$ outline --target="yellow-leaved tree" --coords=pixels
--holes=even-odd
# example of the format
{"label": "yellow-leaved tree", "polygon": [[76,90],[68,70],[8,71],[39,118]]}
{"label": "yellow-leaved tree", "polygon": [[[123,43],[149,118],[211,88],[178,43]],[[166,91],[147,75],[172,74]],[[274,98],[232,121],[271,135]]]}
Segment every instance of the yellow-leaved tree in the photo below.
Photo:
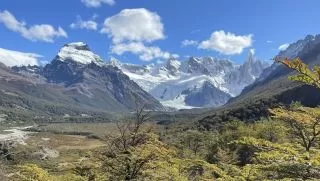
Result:
{"label": "yellow-leaved tree", "polygon": [[292,60],[291,60],[287,58],[283,59],[275,58],[275,61],[280,63],[298,72],[298,74],[293,76],[289,76],[289,79],[292,80],[304,83],[309,85],[314,86],[320,89],[320,67],[318,66],[314,66],[313,69],[310,69],[308,65],[302,62],[300,58],[296,58]]}
{"label": "yellow-leaved tree", "polygon": [[[293,134],[297,136],[300,140],[301,145],[305,148],[306,151],[309,151],[311,147],[315,145],[319,138],[320,132],[320,108],[311,108],[300,106],[291,106],[289,109],[280,107],[281,108],[271,109],[270,112],[275,115],[274,117],[281,119],[289,123],[289,124],[292,129]],[[308,65],[302,62],[300,58],[296,58],[292,60],[286,58],[284,59],[275,58],[275,60],[292,69],[297,71],[298,73],[297,75],[289,76],[289,79],[313,86],[320,89],[320,66],[315,66],[311,70]]]}
{"label": "yellow-leaved tree", "polygon": [[311,147],[316,145],[317,141],[319,141],[320,133],[320,108],[312,108],[300,106],[291,106],[291,107],[287,109],[282,107],[273,109],[270,110],[271,113],[275,115],[274,117],[282,120],[286,122],[290,125],[293,135],[299,139],[299,143],[304,147],[306,151],[310,151]]}
{"label": "yellow-leaved tree", "polygon": [[[264,139],[260,139],[250,136],[244,137],[232,142],[235,144],[243,148],[245,157],[251,156],[252,158],[245,163],[246,165],[254,165],[253,170],[257,171],[257,175],[266,177],[271,179],[282,179],[286,178],[307,180],[313,178],[320,179],[320,159],[319,150],[317,146],[320,136],[320,108],[316,107],[316,108],[305,107],[299,104],[292,104],[291,106],[274,108],[270,110],[276,120],[281,120],[288,124],[289,130],[292,133],[290,142],[280,143],[275,143]],[[276,59],[276,61],[298,72],[298,74],[289,77],[289,79],[313,86],[320,89],[320,69],[317,65],[311,70],[308,65],[302,62],[298,57],[293,60],[285,59]]]}

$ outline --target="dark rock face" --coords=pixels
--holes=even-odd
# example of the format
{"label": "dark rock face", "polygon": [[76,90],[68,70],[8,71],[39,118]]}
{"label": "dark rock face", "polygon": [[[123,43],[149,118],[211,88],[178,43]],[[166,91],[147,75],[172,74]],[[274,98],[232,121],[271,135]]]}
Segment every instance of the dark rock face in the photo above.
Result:
{"label": "dark rock face", "polygon": [[231,97],[230,95],[218,89],[213,85],[209,82],[205,82],[200,90],[196,91],[185,91],[184,93],[188,94],[187,95],[185,100],[187,104],[192,106],[199,107],[215,107],[220,106],[226,103]]}
{"label": "dark rock face", "polygon": [[106,66],[100,67],[93,63],[92,63],[87,66],[84,70],[83,76],[78,80],[88,84],[95,84],[95,88],[109,92],[114,96],[116,100],[126,107],[131,108],[129,109],[134,109],[136,105],[134,104],[138,104],[140,105],[145,104],[146,108],[156,110],[158,109],[161,110],[162,106],[160,103],[149,94],[143,90],[133,81],[126,75],[121,72],[118,68],[110,66]]}
{"label": "dark rock face", "polygon": [[254,53],[253,52],[249,52],[248,56],[245,62],[237,68],[237,70],[230,73],[229,75],[229,79],[233,84],[238,85],[249,85],[253,83],[262,73],[269,65],[264,62],[258,60],[254,57]]}
{"label": "dark rock face", "polygon": [[41,74],[43,70],[43,67],[38,66],[34,65],[33,66],[29,65],[27,66],[17,66],[11,67],[12,71],[17,73],[22,72],[30,73],[30,74],[32,73],[37,74]]}
{"label": "dark rock face", "polygon": [[49,82],[57,83],[61,83],[72,84],[72,82],[79,78],[81,75],[84,69],[85,65],[82,65],[76,62],[72,61],[63,62],[56,59],[54,59],[51,63],[46,65],[44,68],[43,72],[43,76],[46,77]]}
{"label": "dark rock face", "polygon": [[198,73],[196,72],[202,73],[206,75],[209,75],[210,72],[209,71],[204,65],[195,58],[193,57],[192,57],[188,60],[187,65],[187,72],[190,73]]}
{"label": "dark rock face", "polygon": [[[83,65],[70,61],[62,62],[57,60],[49,64],[45,67],[43,72],[45,76],[49,82],[59,83],[63,83],[66,87],[78,90],[81,90],[79,92],[85,96],[98,98],[100,96],[112,97],[112,101],[107,101],[103,104],[110,104],[113,102],[117,102],[117,104],[120,104],[126,108],[133,109],[137,106],[145,104],[147,109],[154,109],[152,110],[162,109],[162,105],[150,95],[139,87],[136,83],[131,80],[117,68],[112,66],[99,66],[94,63]],[[95,95],[96,90],[97,91],[105,94],[99,95]]]}

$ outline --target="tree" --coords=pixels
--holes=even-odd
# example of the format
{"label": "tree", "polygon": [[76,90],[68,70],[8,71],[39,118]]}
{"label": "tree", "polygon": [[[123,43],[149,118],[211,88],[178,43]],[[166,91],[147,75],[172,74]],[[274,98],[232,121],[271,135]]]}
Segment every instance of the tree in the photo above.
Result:
{"label": "tree", "polygon": [[298,72],[298,74],[293,76],[289,76],[289,79],[307,84],[315,87],[320,89],[320,67],[318,66],[314,66],[313,69],[309,69],[309,67],[298,58],[291,60],[287,58],[283,59],[277,58],[275,58],[275,61],[280,63]]}
{"label": "tree", "polygon": [[103,165],[108,173],[111,180],[134,180],[138,178],[142,173],[142,168],[150,161],[155,157],[154,153],[150,152],[143,155],[139,155],[135,154],[136,150],[148,142],[151,138],[149,129],[145,129],[144,125],[150,118],[149,113],[144,112],[144,107],[140,108],[142,109],[137,109],[134,120],[129,120],[121,123],[117,122],[118,135],[107,135],[106,140],[108,147],[104,155],[103,161]]}
{"label": "tree", "polygon": [[[305,148],[308,152],[312,146],[316,143],[319,137],[320,131],[320,112],[319,108],[311,108],[295,106],[291,106],[291,111],[290,109],[278,108],[269,111],[272,113],[278,118],[282,119],[289,123],[293,131],[293,133],[299,137],[301,141],[301,143]],[[298,74],[293,76],[289,76],[289,79],[304,83],[315,87],[320,89],[320,66],[314,66],[313,69],[310,69],[309,66],[304,63],[298,58],[291,60],[287,58],[283,59],[275,58],[275,61],[279,62],[288,67],[298,72]]]}
{"label": "tree", "polygon": [[181,135],[180,141],[183,145],[185,147],[189,149],[193,152],[194,155],[196,155],[198,154],[200,150],[204,145],[205,136],[204,133],[202,133],[196,130],[189,130],[187,131]]}
{"label": "tree", "polygon": [[[311,152],[306,152],[301,149],[301,146],[295,143],[274,143],[263,139],[259,139],[252,137],[244,137],[240,139],[233,142],[233,144],[240,145],[253,148],[254,152],[251,165],[256,165],[256,171],[259,171],[258,175],[263,176],[271,180],[284,179],[289,179],[287,180],[296,179],[306,180],[311,179],[320,179],[320,173],[319,150],[309,151]],[[255,179],[258,180],[265,180],[263,179]]]}
{"label": "tree", "polygon": [[1,158],[0,159],[13,160],[13,155],[15,154],[11,151],[13,147],[14,143],[10,141],[1,141],[0,144],[0,157],[3,157]]}
{"label": "tree", "polygon": [[297,137],[300,141],[299,141],[301,145],[305,148],[306,151],[310,151],[311,147],[315,145],[318,140],[320,136],[320,108],[314,108],[295,106],[291,106],[291,108],[287,109],[281,107],[279,108],[271,109],[270,112],[275,115],[273,116],[282,120],[283,120],[289,124],[292,130],[293,135]]}

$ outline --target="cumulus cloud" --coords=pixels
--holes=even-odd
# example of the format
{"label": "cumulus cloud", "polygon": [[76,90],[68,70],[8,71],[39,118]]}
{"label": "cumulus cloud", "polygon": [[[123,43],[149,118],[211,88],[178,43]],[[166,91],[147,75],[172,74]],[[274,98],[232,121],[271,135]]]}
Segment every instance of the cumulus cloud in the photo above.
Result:
{"label": "cumulus cloud", "polygon": [[8,29],[18,33],[25,38],[32,41],[39,41],[50,42],[50,43],[54,42],[54,39],[58,37],[67,37],[67,33],[60,27],[59,26],[56,30],[52,25],[47,24],[33,25],[29,27],[28,28],[26,22],[21,22],[16,19],[14,15],[9,12],[10,11],[4,10],[6,11],[0,11],[0,23],[4,24],[4,26]]}
{"label": "cumulus cloud", "polygon": [[184,40],[181,42],[181,46],[183,47],[188,46],[197,46],[198,44],[198,42],[194,40]]}
{"label": "cumulus cloud", "polygon": [[125,9],[121,11],[117,14],[113,16],[106,18],[101,32],[107,34],[112,40],[112,44],[110,48],[110,52],[114,54],[121,55],[127,52],[138,55],[139,58],[144,61],[150,61],[154,59],[167,59],[171,57],[179,58],[179,55],[170,53],[162,50],[157,46],[149,45],[156,40],[160,40],[165,38],[164,31],[164,26],[159,15],[156,13],[143,8],[139,9]]}
{"label": "cumulus cloud", "polygon": [[111,17],[109,17],[104,21],[104,25],[100,33],[106,33],[113,41],[113,43],[120,43],[124,41],[138,41],[151,42],[156,40],[165,39],[164,31],[164,27],[161,21],[160,17],[157,13],[148,11],[147,9],[142,8],[138,9],[124,9],[119,13]]}
{"label": "cumulus cloud", "polygon": [[244,48],[250,47],[252,44],[252,34],[244,35],[236,35],[232,33],[228,32],[227,33],[222,30],[220,31],[216,31],[212,33],[210,38],[207,40],[201,42],[198,47],[199,48],[201,49],[214,50],[221,53],[226,55],[241,54]]}
{"label": "cumulus cloud", "polygon": [[129,42],[131,43],[126,43],[116,44],[111,47],[111,52],[117,54],[117,55],[121,55],[126,52],[130,52],[134,54],[137,54],[141,60],[146,61],[150,61],[157,58],[163,59],[167,59],[171,57],[178,57],[180,56],[176,54],[172,54],[172,55],[168,52],[162,51],[159,47],[155,46],[145,46],[143,43],[139,42]]}
{"label": "cumulus cloud", "polygon": [[269,40],[267,40],[266,43],[271,44],[269,43],[273,43],[273,41]]}
{"label": "cumulus cloud", "polygon": [[280,45],[278,48],[278,50],[282,51],[286,50],[289,46],[291,44],[287,43],[286,44]]}
{"label": "cumulus cloud", "polygon": [[9,50],[1,48],[0,49],[0,62],[10,67],[12,66],[33,65],[39,65],[40,61],[38,60],[43,56],[33,53],[27,53],[16,51]]}
{"label": "cumulus cloud", "polygon": [[93,30],[97,30],[97,27],[98,25],[93,19],[89,20],[86,21],[82,20],[81,16],[77,16],[77,18],[75,22],[71,24],[70,23],[70,28],[75,29],[82,29]]}
{"label": "cumulus cloud", "polygon": [[107,4],[111,6],[113,6],[115,4],[115,0],[81,0],[82,3],[86,5],[84,6],[96,8],[101,6],[103,4]]}

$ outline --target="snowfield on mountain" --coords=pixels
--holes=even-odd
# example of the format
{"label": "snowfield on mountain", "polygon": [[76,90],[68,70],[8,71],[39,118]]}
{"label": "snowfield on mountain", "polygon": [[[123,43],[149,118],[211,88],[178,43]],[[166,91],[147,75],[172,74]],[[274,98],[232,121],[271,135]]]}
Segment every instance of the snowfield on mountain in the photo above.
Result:
{"label": "snowfield on mountain", "polygon": [[255,58],[253,50],[250,50],[247,59],[242,65],[238,65],[227,59],[219,59],[211,57],[190,57],[188,60],[182,61],[172,58],[163,63],[158,64],[140,65],[121,63],[118,59],[112,58],[109,63],[114,66],[118,67],[120,69],[141,87],[157,99],[165,106],[180,109],[187,109],[201,107],[217,107],[223,105],[232,97],[239,95],[244,88],[252,83],[260,76],[264,69],[268,67],[268,64]]}

